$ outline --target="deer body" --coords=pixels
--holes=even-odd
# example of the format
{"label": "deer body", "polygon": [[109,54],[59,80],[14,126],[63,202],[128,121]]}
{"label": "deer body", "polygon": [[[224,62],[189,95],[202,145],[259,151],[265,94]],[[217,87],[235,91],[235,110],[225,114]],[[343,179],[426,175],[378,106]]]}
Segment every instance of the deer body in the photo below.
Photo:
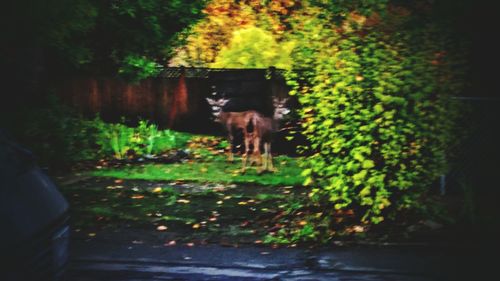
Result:
{"label": "deer body", "polygon": [[[264,114],[256,112],[251,116],[251,121],[254,128],[254,131],[250,138],[253,144],[254,150],[253,154],[257,157],[262,159],[262,166],[259,172],[268,170],[269,171],[275,171],[272,158],[271,146],[272,138],[274,132],[278,131],[279,127],[279,122],[289,111],[289,109],[285,108],[284,104],[286,100],[281,101],[275,100],[274,102],[275,110],[273,118],[262,115]],[[262,142],[264,149],[264,153],[262,157],[260,157],[260,145]],[[245,168],[246,161],[243,164],[243,168]]]}
{"label": "deer body", "polygon": [[248,124],[250,124],[251,117],[256,111],[230,112],[226,112],[222,111],[222,107],[230,100],[226,99],[222,99],[216,100],[207,98],[208,103],[212,108],[212,113],[215,118],[215,121],[221,123],[224,127],[226,129],[227,137],[230,146],[228,154],[228,161],[233,161],[233,143],[234,137],[236,130],[242,130],[245,143],[245,147],[247,147],[246,139],[250,139],[249,133],[247,129]]}
{"label": "deer body", "polygon": [[[274,170],[271,153],[271,147],[272,135],[278,128],[278,120],[284,118],[282,117],[290,111],[284,107],[284,101],[279,101],[275,100],[274,104],[275,108],[275,112],[273,117],[268,117],[254,110],[250,110],[241,112],[223,112],[222,107],[229,101],[226,99],[215,100],[207,98],[208,103],[212,106],[212,114],[216,117],[216,121],[224,125],[228,134],[228,139],[230,146],[228,160],[233,162],[232,146],[235,130],[241,129],[243,133],[245,149],[245,152],[242,157],[242,171],[245,172],[248,155],[251,151],[251,145],[253,149],[252,155],[258,164],[263,163],[261,170]],[[260,147],[261,141],[264,145],[264,157],[263,162],[260,151]],[[248,131],[250,124],[253,128],[253,132]]]}
{"label": "deer body", "polygon": [[246,140],[250,138],[249,133],[247,129],[249,123],[255,111],[245,111],[243,112],[220,112],[220,122],[225,126],[228,136],[228,141],[230,145],[229,153],[228,158],[229,161],[233,161],[233,143],[234,137],[236,130],[242,130],[245,143],[245,150],[247,146]]}

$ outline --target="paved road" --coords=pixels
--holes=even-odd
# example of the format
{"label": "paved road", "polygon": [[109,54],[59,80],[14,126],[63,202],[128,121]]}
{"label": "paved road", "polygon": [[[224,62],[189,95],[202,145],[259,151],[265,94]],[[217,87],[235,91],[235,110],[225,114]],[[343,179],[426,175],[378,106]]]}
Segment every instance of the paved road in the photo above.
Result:
{"label": "paved road", "polygon": [[185,245],[167,246],[144,243],[137,244],[118,242],[114,243],[109,240],[93,239],[89,240],[74,240],[71,247],[71,262],[69,266],[68,279],[72,281],[116,280],[131,281],[154,280],[208,280],[212,281],[229,280],[296,280],[383,281],[478,280],[492,280],[490,279],[468,279],[466,274],[475,274],[469,263],[462,260],[463,256],[434,249],[419,247],[346,247],[312,250],[308,249],[286,248],[275,249],[255,246],[227,247],[216,245],[195,245],[190,247]]}

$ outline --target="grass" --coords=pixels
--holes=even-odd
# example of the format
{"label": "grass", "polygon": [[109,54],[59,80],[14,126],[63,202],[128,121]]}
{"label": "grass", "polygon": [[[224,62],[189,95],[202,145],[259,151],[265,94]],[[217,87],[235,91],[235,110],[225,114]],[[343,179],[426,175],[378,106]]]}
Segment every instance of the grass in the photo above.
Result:
{"label": "grass", "polygon": [[205,183],[246,183],[271,186],[288,185],[297,186],[302,184],[304,179],[301,175],[301,168],[298,166],[297,159],[285,156],[279,156],[274,158],[275,165],[278,170],[273,173],[269,173],[258,174],[255,167],[250,167],[245,174],[241,174],[241,162],[237,160],[233,163],[227,163],[223,155],[217,155],[207,158],[189,161],[184,163],[168,164],[148,164],[141,166],[133,166],[116,169],[103,169],[90,172],[92,176],[140,180],[171,181],[189,181]]}
{"label": "grass", "polygon": [[268,232],[274,232],[277,224],[276,217],[287,211],[289,201],[307,198],[308,189],[302,186],[304,179],[301,175],[302,170],[299,166],[300,159],[286,156],[276,156],[273,161],[277,171],[259,174],[255,166],[248,167],[246,173],[241,173],[241,159],[237,159],[232,163],[227,162],[224,150],[228,143],[216,137],[192,136],[185,146],[190,156],[181,163],[165,164],[136,164],[96,169],[85,172],[91,178],[73,185],[63,186],[62,190],[72,205],[71,215],[78,235],[93,236],[102,232],[128,228],[153,234],[163,240],[192,241],[204,241],[240,243],[256,243],[263,240]]}
{"label": "grass", "polygon": [[[216,243],[226,241],[230,243],[254,243],[261,240],[275,224],[274,217],[285,210],[285,204],[289,198],[304,198],[308,195],[305,187],[276,186],[239,186],[227,187],[220,185],[214,189],[213,185],[189,188],[179,185],[137,180],[118,180],[97,177],[72,185],[62,186],[62,191],[71,204],[71,214],[74,229],[78,231],[75,235],[87,238],[91,235],[98,236],[117,230],[131,229],[128,233],[134,233],[142,231],[155,235],[160,239],[175,240],[179,242],[210,241]],[[157,227],[166,227],[161,232]],[[149,239],[145,235],[142,239]]]}

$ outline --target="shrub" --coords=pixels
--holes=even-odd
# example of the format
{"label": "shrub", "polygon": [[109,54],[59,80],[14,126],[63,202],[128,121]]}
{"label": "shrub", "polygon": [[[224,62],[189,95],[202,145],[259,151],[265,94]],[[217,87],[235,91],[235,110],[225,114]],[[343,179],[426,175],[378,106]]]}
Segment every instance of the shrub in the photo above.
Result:
{"label": "shrub", "polygon": [[125,123],[125,119],[120,123],[105,123],[97,116],[92,122],[93,126],[97,128],[98,134],[96,142],[100,148],[100,152],[105,156],[112,156],[117,159],[123,159],[129,156],[140,156],[158,154],[169,150],[183,147],[190,137],[190,135],[176,132],[169,130],[159,130],[156,124],[151,124],[145,120],[140,120],[136,127],[128,127]]}
{"label": "shrub", "polygon": [[418,208],[425,196],[431,182],[447,168],[447,152],[456,139],[454,124],[458,113],[456,105],[449,97],[460,92],[463,86],[463,45],[446,29],[439,25],[421,22],[416,24],[391,15],[376,27],[353,25],[336,26],[326,17],[314,17],[300,21],[295,37],[298,45],[293,54],[296,71],[289,74],[288,81],[293,88],[292,94],[297,95],[302,106],[300,113],[302,120],[303,133],[311,144],[312,155],[305,160],[303,175],[307,177],[305,184],[312,187],[310,194],[312,201],[330,208],[331,213],[341,209],[354,209],[362,222],[379,223],[385,219]]}

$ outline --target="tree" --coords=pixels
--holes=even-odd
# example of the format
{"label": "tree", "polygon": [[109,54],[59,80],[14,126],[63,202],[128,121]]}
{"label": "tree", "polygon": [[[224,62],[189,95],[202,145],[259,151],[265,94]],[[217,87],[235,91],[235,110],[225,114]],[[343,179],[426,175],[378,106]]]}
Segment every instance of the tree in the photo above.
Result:
{"label": "tree", "polygon": [[232,39],[227,47],[222,48],[211,67],[226,68],[266,68],[273,66],[278,68],[289,69],[292,64],[290,54],[293,48],[293,42],[278,44],[270,33],[256,27],[251,27],[234,31]]}
{"label": "tree", "polygon": [[[84,71],[95,74],[113,75],[119,72],[133,80],[138,72],[139,79],[148,74],[154,74],[150,66],[163,66],[172,54],[171,50],[181,42],[179,34],[201,17],[201,11],[206,1],[191,1],[142,0],[138,1],[124,0],[120,1],[110,0],[68,0],[33,1],[21,0],[7,4],[2,21],[2,34],[7,43],[2,47],[7,50],[7,54],[29,48],[35,48],[45,55],[45,60],[55,70],[59,69],[64,73],[70,70]],[[13,63],[25,54],[20,53],[13,56],[6,56],[5,61]]]}
{"label": "tree", "polygon": [[288,19],[296,10],[300,9],[301,1],[290,0],[268,1],[264,1],[248,0],[244,1],[224,0],[212,0],[204,10],[205,18],[197,23],[190,31],[185,38],[186,44],[177,49],[175,57],[170,61],[170,65],[198,66],[205,67],[214,63],[219,53],[223,48],[227,47],[233,37],[234,32],[254,27],[259,28],[270,34],[279,45],[289,27]]}

